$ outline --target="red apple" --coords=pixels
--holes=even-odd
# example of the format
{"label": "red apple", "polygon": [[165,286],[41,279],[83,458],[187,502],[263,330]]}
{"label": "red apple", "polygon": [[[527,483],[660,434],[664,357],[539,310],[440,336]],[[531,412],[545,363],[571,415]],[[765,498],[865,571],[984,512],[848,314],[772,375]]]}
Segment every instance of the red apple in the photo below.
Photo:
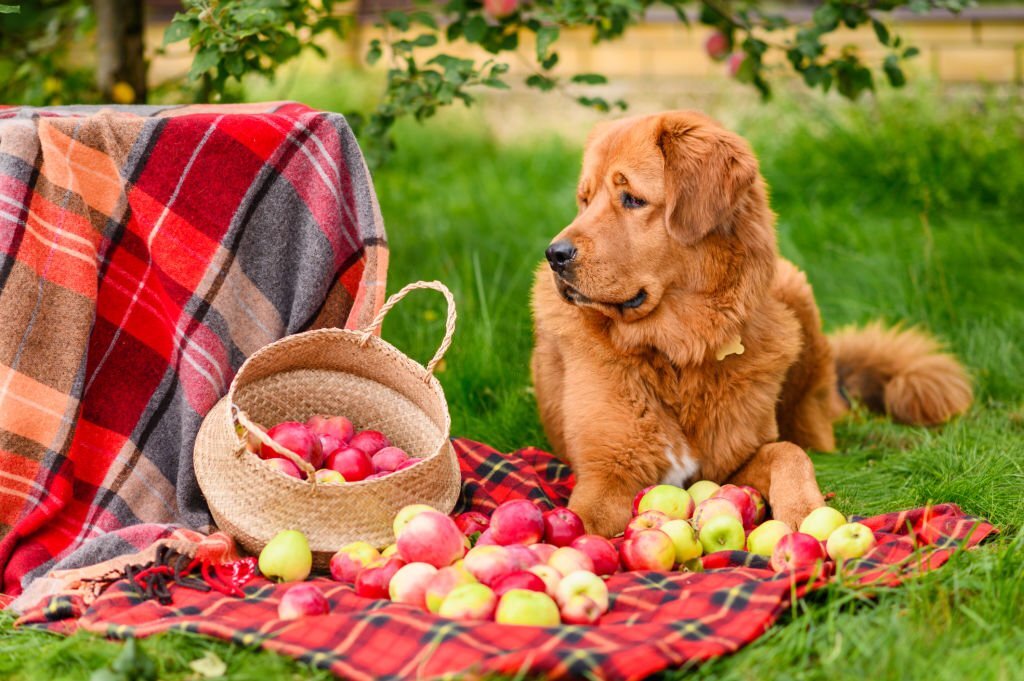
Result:
{"label": "red apple", "polygon": [[555,568],[563,577],[573,572],[579,571],[594,572],[594,566],[593,562],[588,555],[577,549],[570,547],[561,547],[552,553],[547,562],[548,565]]}
{"label": "red apple", "polygon": [[481,546],[477,545],[466,554],[463,563],[465,569],[479,581],[485,585],[492,586],[506,576],[520,570],[518,561],[513,553],[503,546]]}
{"label": "red apple", "polygon": [[744,490],[750,497],[755,506],[756,511],[754,523],[759,524],[763,522],[766,516],[766,504],[762,495],[758,490],[751,486],[745,485],[741,485],[740,488]]}
{"label": "red apple", "polygon": [[712,497],[698,504],[695,510],[692,522],[694,526],[699,532],[707,521],[719,515],[729,515],[742,522],[742,516],[738,508],[729,499],[718,497]]}
{"label": "red apple", "polygon": [[730,55],[728,59],[728,74],[733,78],[737,77],[739,71],[746,57],[745,53],[739,52]]}
{"label": "red apple", "polygon": [[376,599],[389,599],[389,585],[392,578],[405,563],[401,558],[389,558],[380,560],[358,573],[355,583],[355,592],[362,597]]}
{"label": "red apple", "polygon": [[313,433],[322,437],[331,437],[337,439],[340,444],[345,444],[349,442],[353,436],[355,432],[353,425],[350,420],[342,416],[314,415],[306,421],[306,425]]}
{"label": "red apple", "polygon": [[544,538],[546,542],[557,547],[569,546],[575,539],[585,533],[583,523],[577,514],[567,508],[561,507],[543,513],[544,527]]}
{"label": "red apple", "polygon": [[500,596],[511,589],[524,589],[542,592],[546,592],[546,586],[544,580],[534,573],[527,571],[518,571],[505,576],[499,580],[494,584],[493,589],[496,595]]}
{"label": "red apple", "polygon": [[398,554],[405,562],[424,562],[439,568],[447,566],[462,557],[465,551],[464,537],[450,517],[432,510],[422,512],[414,516],[401,530],[397,538]]}
{"label": "red apple", "polygon": [[531,502],[527,500],[513,500],[499,505],[492,515],[489,529],[496,543],[503,545],[514,544],[534,544],[540,542],[544,532],[544,521],[542,512]]}
{"label": "red apple", "polygon": [[546,563],[550,557],[558,547],[551,544],[543,543],[538,544],[529,545],[528,549],[536,555],[540,563]]}
{"label": "red apple", "polygon": [[728,500],[733,503],[740,512],[740,518],[745,530],[749,530],[754,527],[757,510],[754,502],[746,491],[735,485],[727,484],[720,487],[720,489],[714,494],[712,498],[723,498]]}
{"label": "red apple", "polygon": [[401,567],[394,575],[389,583],[389,595],[393,602],[409,604],[422,609],[426,608],[425,597],[427,588],[432,578],[437,574],[438,570],[435,566],[420,562],[412,562]]}
{"label": "red apple", "polygon": [[455,588],[462,585],[476,583],[477,581],[464,567],[460,562],[440,569],[431,579],[427,586],[425,593],[425,602],[428,610],[433,613],[437,613],[445,597]]}
{"label": "red apple", "polygon": [[483,533],[489,526],[489,519],[485,514],[474,511],[469,511],[460,514],[455,517],[456,524],[465,536],[470,536],[476,532]]}
{"label": "red apple", "polygon": [[343,547],[333,555],[330,561],[330,571],[332,578],[338,581],[348,583],[354,583],[359,573],[364,569],[379,560],[381,555],[372,545],[363,541],[357,541]]}
{"label": "red apple", "polygon": [[624,537],[628,539],[638,532],[647,530],[656,529],[671,519],[667,514],[654,510],[650,510],[639,514],[628,523],[625,530]]}
{"label": "red apple", "polygon": [[481,533],[474,545],[475,546],[481,546],[498,545],[494,539],[490,527]]}
{"label": "red apple", "polygon": [[300,583],[290,588],[284,593],[278,606],[278,617],[283,620],[297,619],[306,616],[326,615],[329,611],[329,602],[317,586],[311,583]]}
{"label": "red apple", "polygon": [[484,0],[483,4],[485,12],[491,16],[498,19],[508,16],[515,12],[517,8],[519,0]]}
{"label": "red apple", "polygon": [[671,569],[675,561],[675,547],[670,537],[657,529],[640,530],[622,544],[621,555],[625,567],[630,570],[658,570],[663,571]]}
{"label": "red apple", "polygon": [[531,550],[533,548],[520,544],[514,544],[504,547],[512,553],[520,570],[525,570],[535,565],[543,563],[538,554]]}
{"label": "red apple", "polygon": [[652,489],[655,485],[650,485],[640,490],[635,496],[633,500],[632,508],[632,512],[634,516],[638,515],[639,511],[638,507],[640,502],[645,494]]}
{"label": "red apple", "polygon": [[561,621],[566,624],[587,625],[592,625],[596,623],[603,613],[599,604],[592,599],[582,594],[577,594],[568,599],[560,608]]}
{"label": "red apple", "polygon": [[437,613],[443,617],[464,620],[480,620],[487,621],[493,618],[498,601],[497,597],[489,587],[483,584],[472,583],[458,586],[451,590],[441,603]]}
{"label": "red apple", "polygon": [[[297,422],[284,422],[276,425],[268,431],[267,435],[279,445],[287,449],[309,463],[315,468],[321,468],[323,456],[322,446],[318,437],[309,430],[304,424]],[[266,459],[283,457],[267,444],[261,444],[260,457]]]}
{"label": "red apple", "polygon": [[370,456],[385,448],[391,446],[391,443],[385,435],[379,431],[371,430],[366,430],[356,433],[349,441],[347,446],[362,450]]}
{"label": "red apple", "polygon": [[720,31],[714,31],[708,38],[705,43],[705,48],[708,55],[716,61],[722,61],[729,53],[730,47],[728,37]]}
{"label": "red apple", "polygon": [[416,457],[410,457],[397,466],[396,471],[400,471],[413,466],[420,463],[421,459]]}
{"label": "red apple", "polygon": [[612,543],[603,537],[596,535],[582,535],[574,540],[571,546],[589,556],[593,564],[595,573],[602,576],[614,574],[619,568],[619,556],[618,552]]}
{"label": "red apple", "polygon": [[826,555],[819,540],[809,534],[795,532],[784,536],[776,543],[770,562],[773,569],[777,572],[796,569],[813,564],[824,559]]}
{"label": "red apple", "polygon": [[365,479],[374,473],[372,461],[366,453],[356,448],[348,447],[336,450],[327,458],[325,467],[340,472],[347,482],[357,482]]}
{"label": "red apple", "polygon": [[338,449],[343,448],[346,444],[334,436],[326,435],[318,435],[321,444],[324,460],[332,453]]}
{"label": "red apple", "polygon": [[408,453],[398,447],[390,446],[381,449],[372,455],[372,463],[375,472],[393,472],[399,469],[402,464],[409,459]]}
{"label": "red apple", "polygon": [[609,595],[606,583],[599,577],[591,572],[583,571],[578,571],[562,577],[556,592],[556,602],[563,607],[575,596],[582,595],[589,597],[599,606],[602,614],[609,609]]}
{"label": "red apple", "polygon": [[545,592],[553,598],[556,596],[558,585],[562,578],[560,573],[554,568],[548,565],[537,565],[530,568],[529,572],[538,576],[545,583]]}
{"label": "red apple", "polygon": [[265,459],[266,464],[283,474],[292,477],[304,480],[306,476],[296,464],[285,458],[273,458],[271,459]]}

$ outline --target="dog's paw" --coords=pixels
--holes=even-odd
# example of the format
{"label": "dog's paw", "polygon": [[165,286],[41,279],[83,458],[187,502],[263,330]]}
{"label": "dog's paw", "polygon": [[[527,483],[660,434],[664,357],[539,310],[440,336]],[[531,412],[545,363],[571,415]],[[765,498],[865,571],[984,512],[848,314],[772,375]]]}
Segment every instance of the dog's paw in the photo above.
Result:
{"label": "dog's paw", "polygon": [[631,516],[631,499],[619,499],[611,497],[597,498],[592,498],[585,494],[578,494],[575,490],[569,502],[569,508],[581,517],[587,533],[610,537],[622,533]]}
{"label": "dog's paw", "polygon": [[796,531],[806,516],[824,504],[823,498],[819,495],[812,495],[802,498],[790,498],[772,505],[772,517],[788,525],[792,530]]}

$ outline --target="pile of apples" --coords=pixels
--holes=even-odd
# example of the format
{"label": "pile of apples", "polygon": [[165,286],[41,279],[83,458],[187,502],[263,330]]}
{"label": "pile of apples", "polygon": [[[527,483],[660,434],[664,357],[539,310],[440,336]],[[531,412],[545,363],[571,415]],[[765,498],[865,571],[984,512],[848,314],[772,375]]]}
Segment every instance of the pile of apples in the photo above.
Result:
{"label": "pile of apples", "polygon": [[[358,595],[411,605],[453,619],[522,625],[595,624],[609,608],[609,592],[604,579],[621,570],[702,570],[700,556],[722,550],[745,550],[768,557],[775,571],[796,569],[829,558],[840,561],[862,556],[875,545],[874,534],[864,525],[849,522],[840,512],[825,506],[811,513],[796,533],[782,522],[764,519],[766,510],[763,498],[754,488],[700,481],[687,489],[661,484],[640,491],[633,502],[634,515],[623,535],[612,540],[586,533],[581,519],[566,507],[543,512],[527,499],[501,503],[490,517],[471,511],[452,518],[422,503],[404,507],[393,520],[395,542],[381,550],[365,542],[352,542],[333,555],[329,568],[333,579],[353,585]],[[259,566],[265,577],[301,582],[310,574],[311,555],[302,533],[287,530],[274,537],[260,555]],[[278,614],[283,619],[326,613],[328,605],[321,592],[312,584],[299,584],[283,595]]]}
{"label": "pile of apples", "polygon": [[[282,422],[265,431],[267,436],[281,446],[296,454],[316,469],[315,476],[317,482],[323,484],[337,484],[380,478],[418,463],[419,459],[410,456],[402,449],[394,446],[382,432],[374,430],[356,431],[351,421],[343,416],[314,415],[304,423],[293,421]],[[298,466],[250,433],[246,448],[255,453],[269,465],[283,474],[303,480],[307,476]]]}

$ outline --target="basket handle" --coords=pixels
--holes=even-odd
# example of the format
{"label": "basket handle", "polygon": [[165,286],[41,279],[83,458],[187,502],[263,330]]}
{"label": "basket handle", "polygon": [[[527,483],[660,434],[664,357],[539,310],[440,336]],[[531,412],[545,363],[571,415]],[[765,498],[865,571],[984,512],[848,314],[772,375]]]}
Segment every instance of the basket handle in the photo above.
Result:
{"label": "basket handle", "polygon": [[[315,475],[316,469],[309,463],[290,450],[282,446],[272,439],[258,426],[251,421],[245,412],[232,405],[235,420],[245,428],[247,432],[252,433],[263,443],[299,467],[307,476],[307,480],[315,486],[317,482]],[[244,442],[241,442],[239,451],[245,451]]]}
{"label": "basket handle", "polygon": [[447,301],[447,315],[444,336],[439,347],[432,358],[426,365],[427,376],[432,375],[435,367],[441,361],[451,344],[457,317],[454,298],[450,290],[442,283],[436,280],[415,282],[407,285],[393,295],[389,297],[375,317],[368,326],[360,331],[365,334],[362,343],[366,342],[371,334],[379,329],[387,313],[411,291],[419,289],[432,289],[441,293]]}

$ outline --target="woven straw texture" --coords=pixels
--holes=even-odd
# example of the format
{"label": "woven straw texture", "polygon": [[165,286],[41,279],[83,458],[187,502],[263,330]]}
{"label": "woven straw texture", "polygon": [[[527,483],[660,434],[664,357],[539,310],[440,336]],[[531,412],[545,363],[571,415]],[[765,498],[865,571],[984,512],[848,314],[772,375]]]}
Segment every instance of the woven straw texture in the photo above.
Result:
{"label": "woven straw texture", "polygon": [[[347,543],[360,540],[382,547],[393,542],[393,516],[406,504],[426,503],[448,514],[454,506],[460,490],[459,468],[449,439],[450,419],[442,388],[431,372],[450,343],[456,314],[450,292],[439,282],[418,282],[392,296],[369,327],[361,331],[322,329],[290,336],[257,350],[241,367],[225,397],[207,414],[197,438],[194,456],[196,476],[218,527],[232,535],[248,552],[257,553],[279,530],[296,529],[307,535],[317,567],[325,567],[333,553]],[[328,486],[283,475],[245,448],[235,423],[253,422],[267,427],[286,420],[304,421],[314,414],[340,414],[350,418],[358,429],[376,429],[421,462],[380,479]],[[372,333],[386,314],[407,292],[426,287],[443,292],[450,303],[445,339],[426,369]]]}

